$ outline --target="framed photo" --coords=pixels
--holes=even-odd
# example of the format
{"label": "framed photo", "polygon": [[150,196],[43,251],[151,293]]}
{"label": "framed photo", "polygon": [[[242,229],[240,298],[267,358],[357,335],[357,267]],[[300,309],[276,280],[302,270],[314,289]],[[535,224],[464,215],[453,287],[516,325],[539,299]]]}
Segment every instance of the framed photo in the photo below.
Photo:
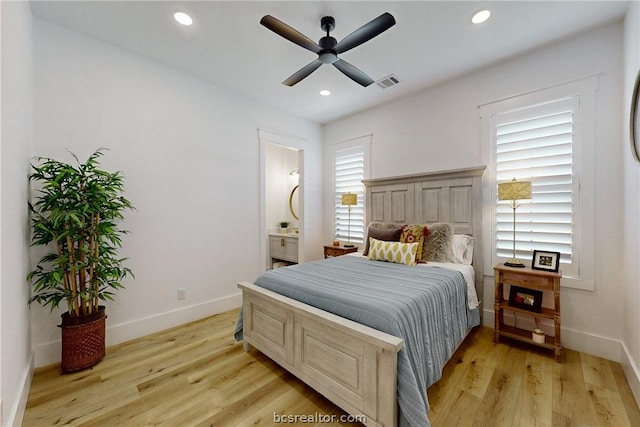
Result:
{"label": "framed photo", "polygon": [[635,83],[632,96],[630,110],[630,119],[629,123],[630,127],[630,140],[632,153],[636,161],[640,162],[640,72],[639,70]]}
{"label": "framed photo", "polygon": [[555,272],[559,271],[560,252],[542,251],[534,250],[533,254],[533,258],[531,266],[532,269],[548,271]]}
{"label": "framed photo", "polygon": [[542,291],[534,290],[511,285],[509,299],[509,306],[518,308],[538,313],[541,313],[541,308],[543,293]]}

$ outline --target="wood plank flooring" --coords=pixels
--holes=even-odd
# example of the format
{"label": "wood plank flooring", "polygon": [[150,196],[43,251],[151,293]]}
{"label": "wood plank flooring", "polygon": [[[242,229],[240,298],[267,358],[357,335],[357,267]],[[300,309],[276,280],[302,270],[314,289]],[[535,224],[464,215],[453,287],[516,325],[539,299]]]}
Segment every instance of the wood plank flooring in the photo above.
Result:
{"label": "wood plank flooring", "polygon": [[[257,351],[246,353],[232,337],[238,310],[225,313],[108,348],[106,358],[92,369],[60,376],[58,365],[38,369],[34,375],[23,423],[24,427],[36,427],[66,425],[89,426],[276,426],[279,417],[308,416],[312,419],[289,424],[358,426],[362,424],[340,420],[345,413]],[[548,426],[611,427],[640,426],[640,413],[619,364],[581,353],[566,350],[564,363],[555,363],[551,352],[515,342],[492,344],[492,330],[481,326],[472,332],[445,367],[442,379],[427,390],[431,406],[429,417],[434,427],[465,426]]]}

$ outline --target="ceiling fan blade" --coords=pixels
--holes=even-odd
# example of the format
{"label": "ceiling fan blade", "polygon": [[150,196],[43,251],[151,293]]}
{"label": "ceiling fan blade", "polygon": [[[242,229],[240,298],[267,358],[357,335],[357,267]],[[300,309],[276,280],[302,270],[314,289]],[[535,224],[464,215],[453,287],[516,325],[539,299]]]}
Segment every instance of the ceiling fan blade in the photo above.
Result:
{"label": "ceiling fan blade", "polygon": [[296,84],[308,76],[324,63],[318,59],[316,59],[299,70],[292,75],[281,83],[288,86],[292,86]]}
{"label": "ceiling fan blade", "polygon": [[266,14],[261,20],[260,23],[267,28],[286,39],[298,45],[315,53],[319,53],[322,49],[318,44],[293,28],[274,17]]}
{"label": "ceiling fan blade", "polygon": [[341,59],[339,59],[332,64],[344,74],[351,79],[363,86],[366,87],[375,81],[374,80],[357,68],[349,63]]}
{"label": "ceiling fan blade", "polygon": [[353,32],[340,41],[333,49],[339,54],[347,51],[358,46],[363,43],[375,37],[393,26],[396,22],[393,16],[388,13],[384,13]]}

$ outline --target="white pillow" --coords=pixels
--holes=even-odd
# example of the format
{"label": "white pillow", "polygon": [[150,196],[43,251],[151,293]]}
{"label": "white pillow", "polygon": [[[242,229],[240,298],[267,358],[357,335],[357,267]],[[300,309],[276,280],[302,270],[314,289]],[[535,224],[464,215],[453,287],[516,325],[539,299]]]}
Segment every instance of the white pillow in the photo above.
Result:
{"label": "white pillow", "polygon": [[408,243],[381,241],[371,237],[369,251],[367,256],[369,260],[383,261],[408,265],[416,265],[416,255],[419,242]]}
{"label": "white pillow", "polygon": [[452,241],[452,262],[460,264],[464,264],[471,265],[473,257],[473,251],[474,241],[473,237],[467,235],[459,234],[454,234]]}

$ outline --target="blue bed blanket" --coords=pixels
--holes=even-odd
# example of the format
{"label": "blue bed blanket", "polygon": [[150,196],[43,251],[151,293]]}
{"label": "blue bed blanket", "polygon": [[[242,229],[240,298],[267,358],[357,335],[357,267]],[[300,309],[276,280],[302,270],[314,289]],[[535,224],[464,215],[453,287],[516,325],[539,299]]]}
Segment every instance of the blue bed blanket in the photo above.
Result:
{"label": "blue bed blanket", "polygon": [[[399,422],[401,426],[425,427],[430,425],[427,416],[429,406],[426,395],[427,388],[440,379],[443,367],[466,335],[468,329],[479,324],[478,309],[468,310],[466,284],[460,272],[437,267],[411,266],[369,260],[357,257],[343,256],[267,271],[253,283],[272,291],[403,339],[406,346],[398,353],[398,388]],[[242,312],[236,328],[235,336],[237,340],[242,340]]]}

